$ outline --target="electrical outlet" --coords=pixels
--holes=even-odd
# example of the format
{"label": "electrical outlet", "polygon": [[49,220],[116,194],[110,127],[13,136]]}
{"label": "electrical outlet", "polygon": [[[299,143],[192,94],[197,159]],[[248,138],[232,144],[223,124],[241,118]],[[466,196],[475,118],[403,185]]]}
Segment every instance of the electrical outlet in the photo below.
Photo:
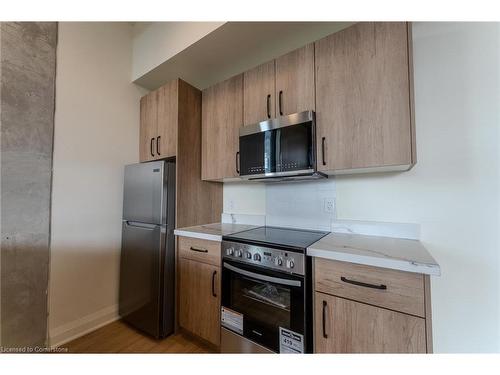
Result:
{"label": "electrical outlet", "polygon": [[324,212],[332,214],[334,213],[334,199],[332,198],[324,198]]}

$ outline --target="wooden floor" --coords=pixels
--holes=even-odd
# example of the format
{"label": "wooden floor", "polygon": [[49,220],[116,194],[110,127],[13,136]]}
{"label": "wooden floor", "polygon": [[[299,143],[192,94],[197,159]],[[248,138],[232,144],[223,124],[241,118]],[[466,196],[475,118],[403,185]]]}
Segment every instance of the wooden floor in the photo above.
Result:
{"label": "wooden floor", "polygon": [[67,353],[213,353],[213,350],[201,342],[183,333],[172,335],[162,340],[156,340],[132,328],[121,321],[116,321],[99,329],[66,344],[61,345],[61,349],[67,349]]}

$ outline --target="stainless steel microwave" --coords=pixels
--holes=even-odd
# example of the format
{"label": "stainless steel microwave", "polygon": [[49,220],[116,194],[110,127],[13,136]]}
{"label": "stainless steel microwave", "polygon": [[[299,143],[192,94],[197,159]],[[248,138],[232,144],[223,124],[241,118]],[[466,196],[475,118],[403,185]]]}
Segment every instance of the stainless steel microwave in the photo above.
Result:
{"label": "stainless steel microwave", "polygon": [[303,180],[325,178],[324,174],[317,172],[316,163],[316,127],[314,111],[305,111],[298,113],[280,117],[241,128],[239,134],[239,151],[236,162],[239,167],[240,177],[247,180],[262,181]]}

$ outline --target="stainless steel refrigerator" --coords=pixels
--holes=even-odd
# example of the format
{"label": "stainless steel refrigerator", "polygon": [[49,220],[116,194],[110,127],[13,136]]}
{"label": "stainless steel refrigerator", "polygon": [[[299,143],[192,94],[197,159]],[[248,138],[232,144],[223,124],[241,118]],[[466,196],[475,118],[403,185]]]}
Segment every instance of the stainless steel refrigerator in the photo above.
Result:
{"label": "stainless steel refrigerator", "polygon": [[166,337],[174,330],[174,271],[175,251],[174,247],[175,209],[175,162],[156,161],[125,166],[122,229],[122,240],[120,270],[119,313],[122,319],[138,329],[158,338]]}

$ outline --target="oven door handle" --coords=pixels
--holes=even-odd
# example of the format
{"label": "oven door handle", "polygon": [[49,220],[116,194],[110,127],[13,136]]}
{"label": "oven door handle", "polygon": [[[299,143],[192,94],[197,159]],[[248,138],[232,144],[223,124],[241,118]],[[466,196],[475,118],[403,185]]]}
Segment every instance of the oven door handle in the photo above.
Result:
{"label": "oven door handle", "polygon": [[283,285],[293,286],[300,287],[302,282],[296,280],[292,280],[273,277],[259,274],[238,268],[229,264],[224,262],[223,266],[225,268],[242,275],[254,278],[261,281],[265,281]]}

